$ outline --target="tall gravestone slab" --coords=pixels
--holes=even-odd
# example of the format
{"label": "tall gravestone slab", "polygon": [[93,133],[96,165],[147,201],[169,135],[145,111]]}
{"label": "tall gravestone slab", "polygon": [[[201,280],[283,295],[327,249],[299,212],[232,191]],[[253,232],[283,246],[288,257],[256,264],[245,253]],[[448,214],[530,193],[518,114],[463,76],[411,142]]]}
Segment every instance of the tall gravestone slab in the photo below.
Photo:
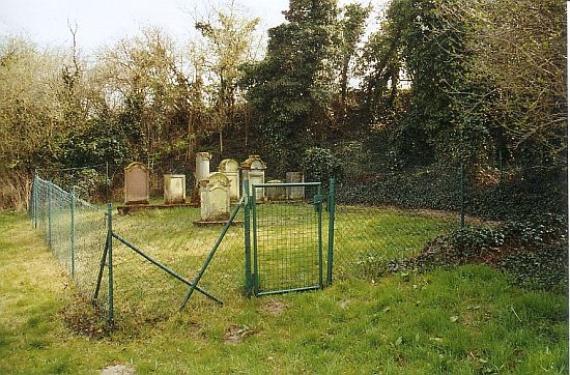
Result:
{"label": "tall gravestone slab", "polygon": [[196,155],[196,161],[195,182],[195,186],[199,185],[200,180],[207,179],[210,174],[210,162],[212,155],[207,152],[198,152]]}
{"label": "tall gravestone slab", "polygon": [[[265,189],[268,200],[273,201],[281,201],[285,200],[286,196],[286,192],[285,187],[281,186],[276,186],[274,187],[268,187]],[[280,184],[283,182],[280,180],[271,180],[266,183],[269,184]]]}
{"label": "tall gravestone slab", "polygon": [[219,172],[215,172],[210,175],[207,180],[203,179],[200,182],[201,215],[201,222],[216,222],[228,220],[230,212],[230,186],[229,179],[223,174]]}
{"label": "tall gravestone slab", "polygon": [[137,162],[131,162],[124,170],[124,201],[126,205],[143,204],[149,204],[149,193],[150,189],[149,184],[149,172],[147,167],[143,163]]}
{"label": "tall gravestone slab", "polygon": [[[305,197],[305,187],[301,186],[299,187],[289,187],[285,190],[287,190],[287,200],[303,200]],[[301,172],[286,172],[286,183],[299,183],[304,182],[304,174]]]}
{"label": "tall gravestone slab", "polygon": [[[265,170],[267,167],[265,163],[261,159],[259,155],[250,155],[241,165],[244,177],[248,179],[250,192],[252,192],[252,185],[257,184],[264,184],[265,180]],[[265,197],[265,189],[258,188],[255,193],[256,195],[256,200],[263,200]]]}
{"label": "tall gravestone slab", "polygon": [[230,186],[230,200],[238,200],[240,195],[240,183],[239,168],[239,164],[236,160],[232,159],[225,159],[220,162],[218,169],[219,172],[224,174],[228,178]]}
{"label": "tall gravestone slab", "polygon": [[166,204],[171,204],[186,203],[186,175],[164,174],[164,198]]}

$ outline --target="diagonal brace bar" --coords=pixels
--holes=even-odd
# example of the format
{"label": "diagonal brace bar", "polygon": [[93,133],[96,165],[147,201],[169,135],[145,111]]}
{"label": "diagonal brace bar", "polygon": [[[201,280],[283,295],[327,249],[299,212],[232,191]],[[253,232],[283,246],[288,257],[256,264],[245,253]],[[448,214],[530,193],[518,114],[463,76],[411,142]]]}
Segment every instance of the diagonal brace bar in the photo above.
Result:
{"label": "diagonal brace bar", "polygon": [[99,272],[98,273],[96,286],[93,298],[93,302],[95,303],[97,301],[100,289],[103,274],[105,265],[107,260],[108,247],[109,241],[109,236],[107,236],[103,253],[100,264]]}
{"label": "diagonal brace bar", "polygon": [[225,224],[213,247],[201,268],[198,274],[194,280],[194,285],[189,288],[184,300],[180,308],[181,311],[186,305],[188,301],[193,293],[194,289],[199,290],[197,286],[212,259],[217,251],[231,224],[234,220],[238,213],[240,208],[244,202],[244,197],[242,197],[235,208],[232,211],[228,220]]}
{"label": "diagonal brace bar", "polygon": [[223,304],[223,301],[222,301],[205,290],[199,287],[194,283],[185,278],[161,263],[153,258],[147,255],[141,250],[137,247],[125,239],[115,233],[111,233],[113,237],[140,255],[151,263],[167,273],[173,277],[187,285],[192,289],[196,289],[202,294],[220,304]]}

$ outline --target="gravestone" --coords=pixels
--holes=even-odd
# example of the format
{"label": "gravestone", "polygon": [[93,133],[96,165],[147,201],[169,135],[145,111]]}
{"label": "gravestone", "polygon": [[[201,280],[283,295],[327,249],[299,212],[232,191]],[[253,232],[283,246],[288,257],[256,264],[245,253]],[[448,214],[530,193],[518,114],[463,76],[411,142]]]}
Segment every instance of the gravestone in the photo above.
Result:
{"label": "gravestone", "polygon": [[[280,201],[285,200],[286,196],[286,192],[285,187],[281,186],[277,186],[275,187],[267,187],[265,190],[267,198],[271,201]],[[271,180],[266,183],[270,184],[280,184],[283,182],[280,180]]]}
{"label": "gravestone", "polygon": [[145,204],[149,204],[149,172],[147,168],[143,163],[137,162],[131,162],[124,170],[124,201],[126,205]]}
{"label": "gravestone", "polygon": [[[250,194],[253,194],[252,187],[253,184],[263,184],[265,181],[265,170],[267,167],[265,163],[261,159],[259,155],[250,155],[241,165],[243,173],[244,178],[248,178],[249,184]],[[258,188],[255,193],[256,195],[256,200],[263,200],[265,196],[264,188]]]}
{"label": "gravestone", "polygon": [[[305,197],[305,189],[304,185],[299,187],[289,187],[285,190],[287,190],[287,200],[303,200]],[[299,183],[304,182],[304,174],[301,172],[286,172],[286,183]]]}
{"label": "gravestone", "polygon": [[196,155],[196,163],[195,182],[195,186],[199,185],[200,180],[207,179],[210,174],[210,162],[212,155],[207,152],[198,152]]}
{"label": "gravestone", "polygon": [[229,219],[230,207],[229,179],[223,174],[219,172],[215,172],[210,175],[207,180],[203,178],[200,182],[201,215],[201,220],[203,223],[225,221]]}
{"label": "gravestone", "polygon": [[236,160],[232,159],[225,159],[220,162],[218,170],[222,173],[227,177],[229,181],[230,187],[230,200],[238,200],[240,195],[239,188],[240,188],[239,169],[239,164]]}
{"label": "gravestone", "polygon": [[164,194],[165,204],[169,204],[186,203],[186,175],[164,174]]}

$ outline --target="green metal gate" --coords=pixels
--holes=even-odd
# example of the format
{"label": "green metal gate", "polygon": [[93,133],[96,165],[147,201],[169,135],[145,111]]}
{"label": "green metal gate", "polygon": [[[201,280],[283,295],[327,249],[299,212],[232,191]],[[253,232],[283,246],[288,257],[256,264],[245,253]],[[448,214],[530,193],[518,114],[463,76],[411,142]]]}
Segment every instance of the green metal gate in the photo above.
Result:
{"label": "green metal gate", "polygon": [[[253,184],[246,205],[245,215],[246,247],[246,283],[250,293],[258,296],[272,294],[319,289],[325,285],[324,278],[325,257],[323,253],[323,200],[321,182],[305,182],[302,183]],[[327,281],[332,278],[328,270],[332,273],[332,241],[334,237],[330,231],[334,231],[334,225],[330,225],[330,211],[329,213],[329,234],[327,238],[328,251],[326,255]],[[251,214],[251,227],[249,226],[250,218]]]}

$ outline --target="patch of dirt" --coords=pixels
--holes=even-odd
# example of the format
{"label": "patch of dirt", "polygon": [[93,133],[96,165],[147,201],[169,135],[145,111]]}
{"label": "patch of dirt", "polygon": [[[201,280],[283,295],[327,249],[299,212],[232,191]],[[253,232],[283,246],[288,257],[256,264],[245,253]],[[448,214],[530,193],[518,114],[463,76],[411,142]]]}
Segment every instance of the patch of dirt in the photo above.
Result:
{"label": "patch of dirt", "polygon": [[107,323],[103,311],[89,302],[85,297],[77,295],[60,313],[66,326],[72,331],[77,334],[94,339],[100,339],[106,336],[110,333],[110,328]]}
{"label": "patch of dirt", "polygon": [[101,370],[101,375],[135,375],[136,373],[134,369],[134,368],[124,365],[119,364],[115,365],[109,366]]}
{"label": "patch of dirt", "polygon": [[236,345],[240,343],[247,337],[255,333],[247,326],[231,325],[226,331],[224,335],[224,343],[231,345]]}
{"label": "patch of dirt", "polygon": [[263,311],[268,314],[272,316],[279,316],[283,314],[287,308],[287,305],[283,302],[276,300],[272,299],[263,305]]}

